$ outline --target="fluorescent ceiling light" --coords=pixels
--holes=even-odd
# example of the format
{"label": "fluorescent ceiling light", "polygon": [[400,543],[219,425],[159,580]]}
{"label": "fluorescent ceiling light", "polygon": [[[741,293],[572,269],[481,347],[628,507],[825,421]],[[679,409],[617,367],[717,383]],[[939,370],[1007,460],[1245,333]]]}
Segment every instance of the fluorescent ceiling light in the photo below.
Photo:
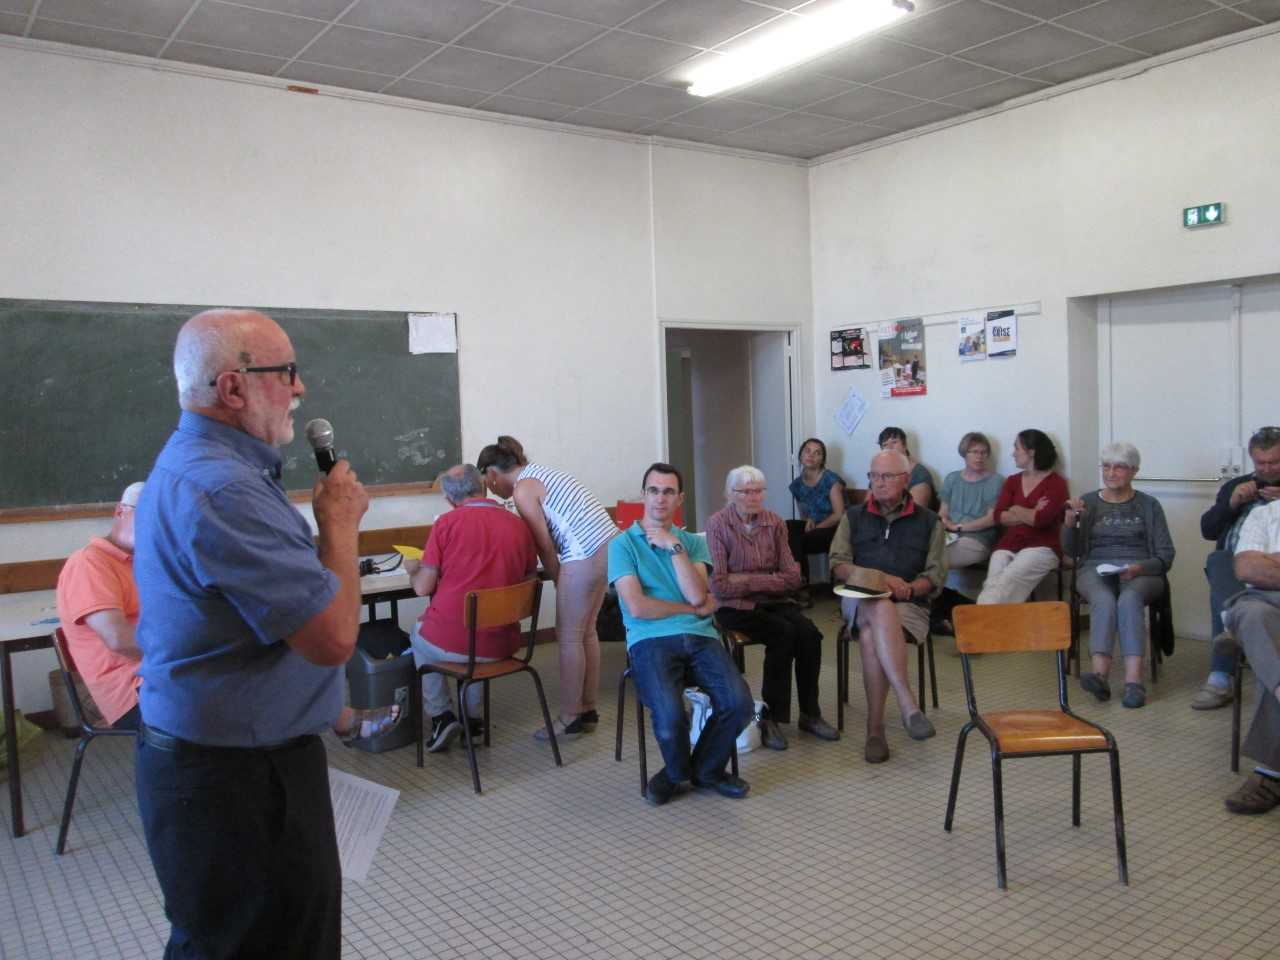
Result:
{"label": "fluorescent ceiling light", "polygon": [[756,39],[746,41],[741,47],[692,72],[688,92],[696,96],[710,96],[745,85],[818,56],[893,22],[915,9],[910,0],[846,0],[814,15],[789,17],[783,26],[765,32]]}

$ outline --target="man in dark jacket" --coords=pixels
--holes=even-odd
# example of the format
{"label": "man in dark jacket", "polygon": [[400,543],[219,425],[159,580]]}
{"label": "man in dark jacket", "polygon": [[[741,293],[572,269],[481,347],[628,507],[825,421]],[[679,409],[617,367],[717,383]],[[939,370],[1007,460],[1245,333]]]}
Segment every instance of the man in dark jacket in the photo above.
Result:
{"label": "man in dark jacket", "polygon": [[[1220,488],[1215,503],[1200,519],[1203,538],[1216,542],[1216,548],[1206,559],[1205,573],[1210,589],[1211,629],[1215,640],[1223,633],[1222,610],[1227,600],[1245,588],[1233,571],[1232,560],[1241,527],[1251,509],[1280,498],[1280,427],[1268,426],[1260,429],[1250,438],[1249,451],[1255,471],[1230,480]],[[1232,700],[1231,676],[1235,668],[1235,654],[1226,652],[1235,648],[1228,644],[1216,644],[1218,652],[1211,654],[1210,674],[1191,702],[1192,709],[1209,710],[1224,706]]]}

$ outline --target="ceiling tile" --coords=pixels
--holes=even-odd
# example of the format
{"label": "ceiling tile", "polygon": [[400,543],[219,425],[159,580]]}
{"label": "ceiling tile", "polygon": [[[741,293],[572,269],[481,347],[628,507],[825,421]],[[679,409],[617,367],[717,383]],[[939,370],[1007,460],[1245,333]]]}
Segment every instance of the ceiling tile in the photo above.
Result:
{"label": "ceiling tile", "polygon": [[202,0],[175,38],[188,42],[227,47],[267,55],[293,57],[324,28],[324,24],[315,21],[228,5],[214,0]]}
{"label": "ceiling tile", "polygon": [[498,92],[539,69],[540,64],[452,47],[445,47],[409,75],[411,79],[490,92]]}
{"label": "ceiling tile", "polygon": [[698,100],[682,90],[645,84],[637,84],[595,105],[598,109],[657,120],[664,119],[697,105]]}
{"label": "ceiling tile", "polygon": [[1061,18],[1058,22],[1062,25],[1114,42],[1217,9],[1215,5],[1205,0],[1111,0]]}
{"label": "ceiling tile", "polygon": [[921,102],[914,98],[870,87],[863,87],[851,92],[810,106],[807,112],[838,118],[848,121],[864,121],[913,106]]}
{"label": "ceiling tile", "polygon": [[583,109],[570,114],[563,118],[563,122],[584,126],[601,128],[624,132],[634,132],[638,127],[646,125],[648,121],[641,118],[633,117],[593,110]]}
{"label": "ceiling tile", "polygon": [[961,56],[965,59],[1011,73],[1020,73],[1071,57],[1098,47],[1102,42],[1050,25],[1042,25],[968,50]]}
{"label": "ceiling tile", "polygon": [[236,0],[243,5],[283,13],[309,17],[317,19],[332,20],[349,4],[351,0]]}
{"label": "ceiling tile", "polygon": [[394,79],[390,76],[363,72],[326,65],[295,60],[277,74],[283,78],[305,82],[378,93]]}
{"label": "ceiling tile", "polygon": [[558,67],[549,67],[512,87],[507,93],[512,96],[565,104],[577,107],[586,106],[615,93],[628,85],[627,81]]}
{"label": "ceiling tile", "polygon": [[832,151],[867,142],[891,135],[897,132],[888,128],[861,124],[856,124],[814,139],[814,142],[826,151]]}
{"label": "ceiling tile", "polygon": [[51,20],[38,19],[34,22],[29,36],[35,39],[52,41],[145,56],[156,56],[166,41],[161,37],[152,37],[120,31],[116,31]]}
{"label": "ceiling tile", "polygon": [[978,110],[1046,88],[1045,84],[1021,78],[1010,78],[944,98],[947,102],[971,110]]}
{"label": "ceiling tile", "polygon": [[1280,0],[1247,0],[1249,1],[1238,5],[1237,9],[1256,18],[1265,22],[1272,22],[1280,19]]}
{"label": "ceiling tile", "polygon": [[35,0],[0,0],[0,12],[7,13],[13,15],[26,15],[30,13],[34,4]]}
{"label": "ceiling tile", "polygon": [[961,108],[937,103],[929,103],[891,115],[879,118],[876,124],[899,130],[911,129],[955,117],[967,112]]}
{"label": "ceiling tile", "polygon": [[696,126],[665,122],[642,128],[639,132],[650,135],[707,143],[717,141],[726,134],[722,132]]}
{"label": "ceiling tile", "polygon": [[703,126],[729,132],[766,120],[781,116],[784,111],[765,106],[731,100],[705,102],[675,118],[676,122]]}
{"label": "ceiling tile", "polygon": [[25,32],[28,17],[26,15],[0,12],[0,34],[9,34],[17,36],[22,36]]}
{"label": "ceiling tile", "polygon": [[1220,9],[1201,17],[1154,31],[1126,41],[1126,45],[1142,50],[1153,55],[1196,44],[1210,39],[1257,26],[1256,22],[1238,13]]}
{"label": "ceiling tile", "polygon": [[652,6],[655,0],[516,0],[514,5],[588,21],[608,26],[616,26],[648,7]]}
{"label": "ceiling tile", "polygon": [[599,26],[576,22],[521,9],[508,7],[481,23],[458,41],[461,45],[479,50],[545,62],[553,61],[597,36],[602,32]]}
{"label": "ceiling tile", "polygon": [[44,0],[37,14],[43,19],[60,20],[155,36],[168,37],[179,24],[191,6],[190,0],[150,0],[144,3],[133,0]]}
{"label": "ceiling tile", "polygon": [[500,8],[483,0],[382,0],[362,0],[357,6],[342,17],[342,24],[372,29],[444,43],[450,42],[484,18]]}
{"label": "ceiling tile", "polygon": [[352,28],[336,26],[320,37],[301,54],[300,58],[311,62],[351,69],[393,75],[399,75],[411,69],[440,48],[437,44],[411,38]]}
{"label": "ceiling tile", "polygon": [[778,15],[778,11],[736,0],[666,0],[657,7],[637,17],[626,25],[627,30],[699,46],[713,46],[724,42],[741,32],[758,25]]}
{"label": "ceiling tile", "polygon": [[736,98],[788,109],[804,107],[811,103],[854,90],[854,85],[842,80],[816,75],[806,67],[791,71],[776,78],[759,82],[738,90],[735,94]]}
{"label": "ceiling tile", "polygon": [[763,133],[805,139],[809,139],[829,133],[848,125],[845,121],[799,112],[791,112],[761,124],[755,128]]}
{"label": "ceiling tile", "polygon": [[477,105],[477,109],[518,116],[522,116],[550,120],[557,120],[564,116],[571,109],[562,105],[511,97],[503,95],[490,98]]}
{"label": "ceiling tile", "polygon": [[845,47],[810,62],[807,67],[819,73],[854,82],[867,83],[910,69],[937,58],[936,54],[880,37],[874,37],[859,43]]}
{"label": "ceiling tile", "polygon": [[925,99],[940,99],[953,93],[1002,79],[1002,74],[983,67],[948,58],[935,61],[893,77],[877,82],[876,86]]}
{"label": "ceiling tile", "polygon": [[269,75],[276,73],[287,61],[283,59],[175,41],[165,47],[163,59],[167,59],[212,67]]}
{"label": "ceiling tile", "polygon": [[1142,59],[1144,55],[1113,46],[1107,46],[1050,66],[1029,72],[1025,75],[1029,78],[1056,84],[1066,82],[1104,71]]}
{"label": "ceiling tile", "polygon": [[486,94],[455,87],[400,78],[384,90],[386,94],[426,101],[464,107],[474,107]]}
{"label": "ceiling tile", "polygon": [[791,138],[765,135],[752,130],[734,134],[724,134],[714,142],[719,145],[736,149],[789,157],[806,158],[816,156],[823,152],[821,148],[813,144]]}
{"label": "ceiling tile", "polygon": [[592,42],[563,60],[559,65],[640,80],[660,74],[700,52],[696,48],[680,45],[657,39],[613,31]]}
{"label": "ceiling tile", "polygon": [[1025,14],[1046,19],[1052,19],[1098,2],[1098,0],[999,0],[1004,6],[1013,8]]}
{"label": "ceiling tile", "polygon": [[978,0],[958,0],[960,1],[919,18],[913,16],[885,32],[892,38],[943,53],[953,53],[1015,31],[1034,25],[1036,21],[1017,13],[993,6]]}

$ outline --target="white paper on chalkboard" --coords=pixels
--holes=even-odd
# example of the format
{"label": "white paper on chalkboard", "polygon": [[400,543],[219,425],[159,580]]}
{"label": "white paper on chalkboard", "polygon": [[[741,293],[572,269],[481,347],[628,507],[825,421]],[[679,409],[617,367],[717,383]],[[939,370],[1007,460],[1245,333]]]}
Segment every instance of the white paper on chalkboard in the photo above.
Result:
{"label": "white paper on chalkboard", "polygon": [[437,353],[457,353],[456,313],[431,312],[431,313],[408,313],[409,337],[409,351],[414,354]]}

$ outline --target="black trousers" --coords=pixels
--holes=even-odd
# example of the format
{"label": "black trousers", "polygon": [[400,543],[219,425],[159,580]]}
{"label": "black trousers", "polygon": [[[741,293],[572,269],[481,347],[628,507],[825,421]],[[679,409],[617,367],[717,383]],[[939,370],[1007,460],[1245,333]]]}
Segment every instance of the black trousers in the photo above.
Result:
{"label": "black trousers", "polygon": [[786,520],[788,544],[793,556],[800,565],[802,577],[805,583],[809,583],[807,556],[813,554],[823,554],[828,553],[837,528],[833,526],[813,529],[805,532],[805,520]]}
{"label": "black trousers", "polygon": [[279,749],[215,748],[177,742],[161,749],[164,737],[150,738],[145,727],[136,744],[137,792],[144,833],[172,927],[164,958],[209,960],[254,959],[336,960],[341,954],[341,878],[324,745],[318,736],[302,737]]}
{"label": "black trousers", "polygon": [[740,631],[766,647],[763,669],[761,696],[774,720],[785,723],[791,720],[791,672],[793,662],[799,705],[801,714],[815,717],[821,714],[818,698],[818,684],[821,662],[822,634],[794,603],[759,604],[752,611],[721,606],[715,615],[724,628]]}

